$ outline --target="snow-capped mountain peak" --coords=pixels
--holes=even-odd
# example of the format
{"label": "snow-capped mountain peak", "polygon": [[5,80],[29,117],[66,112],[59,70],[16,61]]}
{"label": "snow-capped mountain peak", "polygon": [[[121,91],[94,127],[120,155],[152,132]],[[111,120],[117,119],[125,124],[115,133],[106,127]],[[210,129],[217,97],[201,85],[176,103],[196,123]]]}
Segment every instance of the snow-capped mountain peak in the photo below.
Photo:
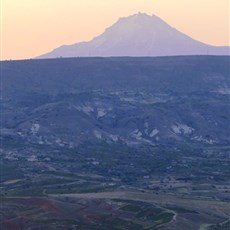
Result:
{"label": "snow-capped mountain peak", "polygon": [[172,27],[160,18],[154,15],[150,16],[144,13],[138,13],[127,17],[122,17],[110,27],[105,30],[105,32],[88,42],[83,42],[57,48],[49,53],[41,56],[38,58],[53,58],[61,56],[64,57],[74,57],[81,56],[85,57],[96,56],[157,56],[188,55],[203,55],[201,54],[225,55],[229,55],[229,47],[217,47],[208,45],[193,39]]}

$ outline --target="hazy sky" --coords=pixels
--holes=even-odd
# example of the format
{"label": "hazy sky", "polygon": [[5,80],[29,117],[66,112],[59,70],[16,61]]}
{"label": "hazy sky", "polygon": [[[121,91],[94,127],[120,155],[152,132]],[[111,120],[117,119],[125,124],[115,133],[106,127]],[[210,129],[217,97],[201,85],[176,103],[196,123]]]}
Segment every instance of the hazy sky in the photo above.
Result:
{"label": "hazy sky", "polygon": [[230,45],[229,30],[230,27],[229,22],[230,0],[0,0],[1,4],[1,59],[21,59],[34,57],[47,52],[63,44],[72,44],[81,41],[87,41],[104,31],[104,29],[114,23],[120,17],[127,16],[139,12],[144,12],[151,15],[154,14],[160,17],[174,27],[192,37],[203,42],[214,45]]}

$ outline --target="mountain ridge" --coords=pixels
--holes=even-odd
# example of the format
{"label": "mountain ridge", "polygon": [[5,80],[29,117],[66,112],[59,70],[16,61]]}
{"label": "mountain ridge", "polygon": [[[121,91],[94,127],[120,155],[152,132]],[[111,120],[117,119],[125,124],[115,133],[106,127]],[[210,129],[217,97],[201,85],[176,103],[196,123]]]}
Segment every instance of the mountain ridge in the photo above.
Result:
{"label": "mountain ridge", "polygon": [[212,56],[186,56],[181,57],[146,57],[80,58],[65,58],[16,61],[8,61],[2,62],[0,68],[4,76],[2,83],[4,87],[2,94],[2,120],[0,130],[4,138],[10,137],[26,142],[44,145],[67,145],[71,146],[88,145],[87,142],[108,144],[112,143],[137,148],[141,146],[194,144],[195,145],[221,146],[230,144],[229,129],[229,104],[230,86],[229,69],[230,57]]}

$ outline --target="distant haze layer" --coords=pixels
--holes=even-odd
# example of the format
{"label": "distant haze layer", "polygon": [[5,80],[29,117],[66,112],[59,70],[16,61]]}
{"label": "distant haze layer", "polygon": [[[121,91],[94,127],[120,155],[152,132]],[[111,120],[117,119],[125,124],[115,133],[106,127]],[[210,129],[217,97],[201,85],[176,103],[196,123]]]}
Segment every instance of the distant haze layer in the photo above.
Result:
{"label": "distant haze layer", "polygon": [[119,17],[131,15],[138,12],[144,12],[157,15],[174,27],[197,40],[213,45],[224,46],[229,45],[229,0],[194,0],[163,0],[159,1],[151,0],[124,0],[120,1],[110,0],[48,0],[44,1],[38,0],[0,0],[1,6],[1,59],[20,59],[29,58],[37,56],[63,44],[67,45],[82,41],[87,41],[100,34],[109,26],[115,22]]}

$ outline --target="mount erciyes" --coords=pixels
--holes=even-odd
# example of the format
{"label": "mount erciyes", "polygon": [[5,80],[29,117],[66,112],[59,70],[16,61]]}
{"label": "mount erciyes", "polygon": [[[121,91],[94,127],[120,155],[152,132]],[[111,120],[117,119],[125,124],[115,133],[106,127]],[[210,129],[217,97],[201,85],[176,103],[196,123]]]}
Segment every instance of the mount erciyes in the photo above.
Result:
{"label": "mount erciyes", "polygon": [[229,55],[229,47],[220,47],[208,45],[193,39],[177,30],[169,25],[157,16],[151,16],[141,13],[140,13],[127,17],[121,18],[114,24],[110,27],[106,29],[104,33],[87,42],[82,42],[71,45],[64,45],[46,54],[39,56],[38,58],[74,57],[89,57],[100,56],[104,57],[115,56],[163,56],[186,55]]}

